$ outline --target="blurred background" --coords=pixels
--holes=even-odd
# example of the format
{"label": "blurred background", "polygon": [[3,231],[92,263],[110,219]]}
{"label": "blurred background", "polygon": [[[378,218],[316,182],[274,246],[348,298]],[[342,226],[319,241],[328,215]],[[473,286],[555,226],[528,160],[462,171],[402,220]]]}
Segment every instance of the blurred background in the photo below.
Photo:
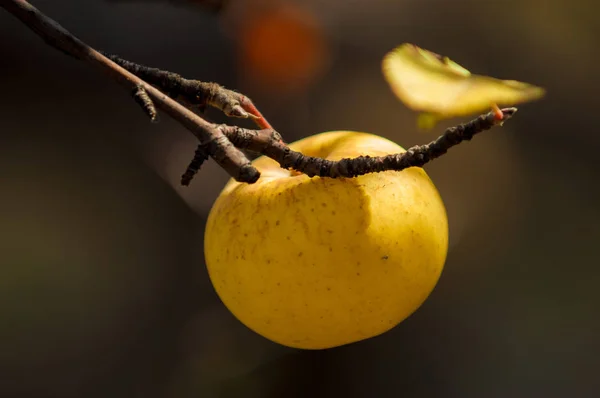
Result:
{"label": "blurred background", "polygon": [[[249,331],[226,310],[210,286],[203,259],[203,230],[210,207],[229,177],[211,161],[205,164],[189,188],[179,187],[179,178],[195,151],[194,137],[163,114],[159,124],[151,124],[125,90],[92,68],[53,49],[8,13],[0,9],[0,384],[0,397],[168,397],[395,397],[600,397],[600,316],[600,186],[600,135],[597,127],[599,42],[598,5],[592,0],[443,1],[439,0],[229,0],[220,11],[200,1],[36,0],[33,4],[93,47],[145,64],[238,89],[250,97],[288,142],[326,130],[350,129],[384,135],[405,147],[427,142],[456,120],[441,124],[433,134],[417,133],[415,116],[394,97],[379,71],[382,55],[405,41],[451,57],[475,73],[531,82],[549,90],[546,99],[522,106],[514,120],[456,148],[426,167],[446,203],[450,224],[451,244],[445,269],[437,288],[419,311],[390,332],[373,339],[326,351],[299,351],[278,346]],[[206,117],[222,123],[224,117],[210,110]]]}

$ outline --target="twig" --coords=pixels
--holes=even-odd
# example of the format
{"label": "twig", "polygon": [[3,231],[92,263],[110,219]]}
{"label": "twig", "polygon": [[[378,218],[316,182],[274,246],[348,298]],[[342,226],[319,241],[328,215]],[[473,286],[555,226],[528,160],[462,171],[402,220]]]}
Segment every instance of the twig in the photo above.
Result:
{"label": "twig", "polygon": [[141,106],[144,111],[149,117],[151,121],[155,123],[158,122],[157,112],[155,106],[153,102],[144,88],[140,85],[135,88],[133,94],[134,100]]}
{"label": "twig", "polygon": [[188,104],[202,108],[208,105],[219,109],[227,116],[239,118],[253,118],[260,128],[265,129],[272,128],[249,98],[237,92],[226,89],[217,83],[186,79],[179,74],[134,63],[118,56],[100,52],[111,60],[147,82],[156,86],[175,99],[182,99]]}
{"label": "twig", "polygon": [[[362,156],[334,161],[304,155],[290,149],[283,140],[280,134],[271,127],[249,98],[239,93],[226,89],[215,83],[208,83],[186,79],[177,74],[136,64],[112,55],[108,57],[98,52],[82,42],[24,0],[0,0],[0,5],[19,19],[48,43],[61,51],[100,68],[114,79],[134,92],[134,97],[153,121],[157,118],[155,106],[163,110],[194,134],[200,141],[193,160],[181,179],[182,185],[188,185],[204,161],[210,156],[237,181],[255,183],[261,175],[240,149],[247,149],[267,156],[277,161],[283,168],[296,170],[311,177],[350,178],[360,175],[388,170],[401,170],[411,167],[420,167],[444,154],[451,148],[481,132],[503,123],[514,115],[516,108],[508,108],[482,115],[468,123],[447,129],[439,138],[428,144],[413,147],[402,153],[378,157]],[[262,130],[253,130],[227,125],[217,125],[209,122],[157,89],[152,84],[164,89],[172,96],[191,105],[200,106],[212,105],[231,117],[251,117]]]}
{"label": "twig", "polygon": [[195,175],[198,172],[204,161],[208,159],[208,155],[206,150],[202,144],[199,144],[194,155],[194,157],[187,168],[185,172],[181,177],[181,185],[188,186]]}
{"label": "twig", "polygon": [[236,180],[250,183],[254,182],[259,178],[260,174],[241,151],[234,147],[215,125],[206,121],[199,116],[138,77],[107,58],[75,37],[53,20],[47,17],[25,0],[0,0],[0,5],[20,20],[48,43],[54,47],[78,59],[82,60],[100,68],[118,82],[131,90],[142,87],[155,104],[193,133],[205,146],[210,156]]}
{"label": "twig", "polygon": [[316,176],[334,178],[350,178],[365,174],[390,170],[400,171],[410,167],[420,167],[444,154],[452,147],[464,141],[472,140],[473,136],[503,123],[514,115],[518,108],[502,108],[502,119],[497,119],[497,114],[493,111],[478,117],[464,124],[449,128],[439,137],[428,144],[415,146],[402,153],[376,157],[366,156],[360,156],[356,158],[346,158],[335,161],[307,156],[292,150],[280,141],[280,136],[275,130],[269,129],[256,131],[233,126],[221,126],[222,131],[232,142],[236,147],[248,149],[265,155],[277,161],[282,168],[291,169],[305,174],[311,177]]}

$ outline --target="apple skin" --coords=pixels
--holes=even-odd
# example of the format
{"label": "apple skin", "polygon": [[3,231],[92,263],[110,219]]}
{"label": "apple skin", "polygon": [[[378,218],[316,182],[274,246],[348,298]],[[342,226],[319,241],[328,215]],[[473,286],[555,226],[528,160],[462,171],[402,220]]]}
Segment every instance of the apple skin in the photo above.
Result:
{"label": "apple skin", "polygon": [[[267,339],[288,347],[304,349],[325,349],[352,343],[379,335],[393,328],[419,308],[435,287],[443,269],[448,249],[448,224],[446,211],[437,189],[422,168],[374,173],[349,179],[313,178],[282,169],[273,159],[261,157],[252,162],[263,175],[255,184],[248,184],[229,181],[212,207],[205,230],[205,256],[208,273],[218,295],[227,308],[246,326]],[[314,135],[291,144],[291,148],[304,154],[334,160],[362,155],[376,156],[405,152],[402,147],[382,137],[353,131],[335,131]]]}

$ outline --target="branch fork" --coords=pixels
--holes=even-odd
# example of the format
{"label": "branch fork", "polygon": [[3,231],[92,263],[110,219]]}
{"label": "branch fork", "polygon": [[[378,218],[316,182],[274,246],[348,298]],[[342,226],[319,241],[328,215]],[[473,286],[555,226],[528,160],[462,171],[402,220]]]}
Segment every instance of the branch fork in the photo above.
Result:
{"label": "branch fork", "polygon": [[[199,141],[194,157],[181,179],[181,185],[188,185],[203,164],[209,157],[216,161],[231,177],[240,182],[253,183],[259,179],[260,173],[241,150],[247,150],[267,156],[278,162],[282,168],[294,170],[312,177],[350,178],[365,174],[390,170],[398,171],[411,167],[420,167],[446,153],[451,147],[472,139],[474,135],[502,124],[516,113],[516,108],[497,108],[466,123],[448,129],[440,136],[428,144],[415,146],[403,153],[377,157],[363,156],[335,161],[307,156],[292,150],[286,145],[281,135],[273,128],[248,97],[215,83],[187,79],[175,73],[137,64],[113,55],[97,51],[74,36],[25,0],[0,0],[0,6],[16,17],[50,45],[67,54],[99,68],[119,83],[129,89],[134,99],[153,122],[158,122],[158,109],[165,112],[196,136]],[[259,128],[255,130],[229,125],[218,125],[210,122],[190,109],[196,109],[201,112],[208,106],[216,108],[231,118],[251,118]]]}

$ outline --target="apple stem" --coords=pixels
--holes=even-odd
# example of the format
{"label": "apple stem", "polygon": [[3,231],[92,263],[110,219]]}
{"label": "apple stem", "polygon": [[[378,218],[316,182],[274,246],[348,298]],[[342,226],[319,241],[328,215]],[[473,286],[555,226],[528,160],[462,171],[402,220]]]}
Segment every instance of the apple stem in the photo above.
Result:
{"label": "apple stem", "polygon": [[[402,170],[409,167],[420,167],[447,152],[449,148],[471,138],[476,134],[502,124],[516,112],[516,108],[496,109],[469,122],[446,130],[439,138],[429,144],[413,147],[404,153],[380,157],[361,156],[357,158],[334,161],[307,156],[292,150],[286,145],[282,137],[268,122],[248,97],[214,83],[187,79],[175,73],[141,65],[95,50],[74,36],[25,0],[0,0],[0,5],[57,50],[100,69],[120,84],[129,89],[136,101],[153,122],[158,121],[157,109],[162,110],[191,132],[200,141],[193,160],[181,178],[182,185],[188,185],[205,160],[211,157],[234,179],[241,182],[255,183],[261,175],[241,149],[247,149],[274,159],[284,168],[289,169],[312,176],[349,178],[364,174],[389,170]],[[261,130],[252,130],[230,125],[218,125],[208,121],[189,108],[196,108],[202,111],[207,106],[215,107],[230,117],[252,119]]]}

